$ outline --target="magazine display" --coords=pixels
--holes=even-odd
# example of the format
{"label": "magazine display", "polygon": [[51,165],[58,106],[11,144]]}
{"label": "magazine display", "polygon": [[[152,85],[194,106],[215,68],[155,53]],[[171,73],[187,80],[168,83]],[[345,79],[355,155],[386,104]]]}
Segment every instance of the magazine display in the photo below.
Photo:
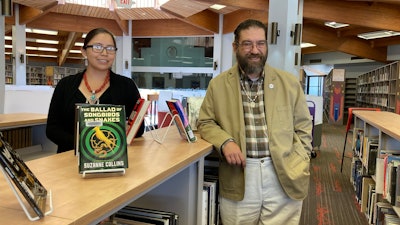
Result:
{"label": "magazine display", "polygon": [[176,99],[171,99],[173,100],[167,100],[166,102],[168,107],[170,111],[173,116],[177,115],[174,120],[175,123],[182,138],[189,141],[190,142],[195,142],[196,140],[196,136],[195,136],[191,127],[189,123],[187,115],[180,101]]}

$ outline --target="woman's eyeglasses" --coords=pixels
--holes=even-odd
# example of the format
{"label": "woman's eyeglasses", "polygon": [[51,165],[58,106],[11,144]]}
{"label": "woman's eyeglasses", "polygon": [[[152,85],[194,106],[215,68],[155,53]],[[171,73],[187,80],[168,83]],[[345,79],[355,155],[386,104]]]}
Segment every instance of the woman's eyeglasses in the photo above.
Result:
{"label": "woman's eyeglasses", "polygon": [[103,46],[100,44],[96,44],[92,45],[88,45],[84,48],[86,49],[87,48],[92,48],[93,52],[98,53],[102,53],[104,49],[105,49],[108,54],[115,54],[117,50],[117,48],[113,46]]}

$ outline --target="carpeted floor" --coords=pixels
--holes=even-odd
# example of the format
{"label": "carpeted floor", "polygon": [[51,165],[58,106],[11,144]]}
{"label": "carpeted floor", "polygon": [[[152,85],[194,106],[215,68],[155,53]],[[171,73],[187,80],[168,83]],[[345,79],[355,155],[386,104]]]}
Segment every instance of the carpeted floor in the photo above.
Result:
{"label": "carpeted floor", "polygon": [[311,175],[309,195],[304,201],[301,221],[300,225],[368,225],[366,217],[359,209],[359,205],[356,200],[355,196],[355,192],[349,178],[352,152],[351,151],[351,136],[349,133],[348,137],[343,168],[343,172],[341,174],[340,167],[345,134],[345,126],[330,125],[324,122],[322,130],[322,143],[319,149],[315,148],[317,153],[317,157],[311,160]]}

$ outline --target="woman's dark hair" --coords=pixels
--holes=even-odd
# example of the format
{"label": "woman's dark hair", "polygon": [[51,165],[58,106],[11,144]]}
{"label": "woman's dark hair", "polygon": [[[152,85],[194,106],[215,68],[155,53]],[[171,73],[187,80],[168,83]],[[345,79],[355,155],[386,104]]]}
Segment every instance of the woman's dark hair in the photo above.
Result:
{"label": "woman's dark hair", "polygon": [[86,48],[87,44],[98,34],[100,34],[104,33],[109,34],[112,38],[114,45],[115,46],[116,46],[116,42],[114,36],[111,32],[104,28],[96,28],[90,31],[89,31],[85,38],[83,46],[83,48]]}
{"label": "woman's dark hair", "polygon": [[243,30],[249,29],[251,27],[256,27],[264,29],[266,39],[267,37],[267,29],[266,25],[265,25],[260,21],[252,19],[249,19],[244,21],[238,25],[234,32],[234,41],[237,43],[239,41],[240,37],[240,32]]}

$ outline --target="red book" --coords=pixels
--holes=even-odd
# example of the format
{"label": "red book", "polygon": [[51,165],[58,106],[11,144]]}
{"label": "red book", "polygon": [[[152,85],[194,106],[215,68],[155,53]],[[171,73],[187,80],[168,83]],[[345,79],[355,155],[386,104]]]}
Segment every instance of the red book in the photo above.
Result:
{"label": "red book", "polygon": [[166,102],[172,115],[172,116],[177,115],[174,119],[174,121],[178,129],[181,136],[185,139],[191,142],[195,142],[196,140],[196,136],[195,136],[191,127],[189,123],[188,118],[180,101],[176,99],[171,99],[173,100],[167,100]]}
{"label": "red book", "polygon": [[135,105],[128,119],[126,131],[127,139],[127,143],[130,144],[132,143],[137,133],[137,132],[141,125],[147,112],[149,106],[151,102],[142,98],[140,98]]}

